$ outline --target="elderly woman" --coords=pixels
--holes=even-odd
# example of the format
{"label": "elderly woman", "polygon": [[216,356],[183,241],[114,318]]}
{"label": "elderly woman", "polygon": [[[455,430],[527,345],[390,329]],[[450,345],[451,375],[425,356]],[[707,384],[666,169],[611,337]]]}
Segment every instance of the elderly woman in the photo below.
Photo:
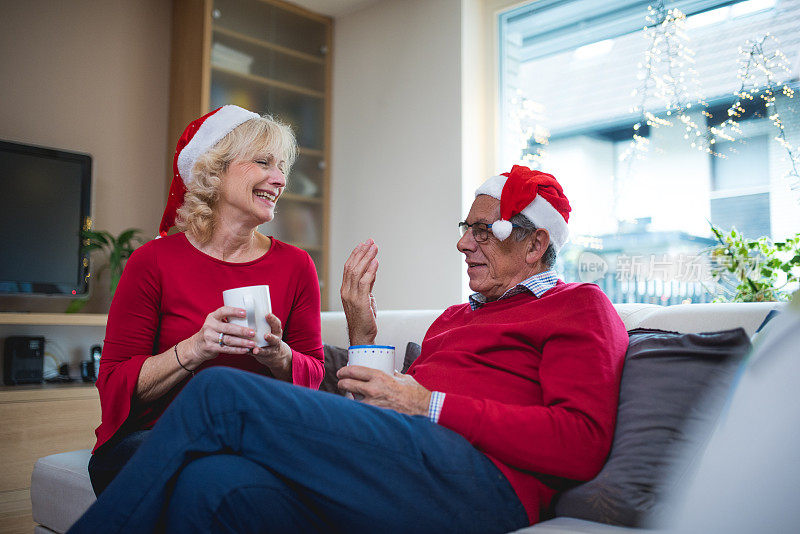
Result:
{"label": "elderly woman", "polygon": [[[101,493],[133,454],[169,404],[195,374],[205,368],[219,365],[233,367],[311,388],[318,388],[324,374],[321,336],[319,283],[313,262],[306,252],[258,232],[256,227],[273,219],[277,202],[286,184],[286,175],[296,155],[296,143],[290,128],[274,120],[229,104],[189,124],[179,142],[175,156],[173,182],[160,230],[162,237],[140,247],[128,260],[110,309],[97,384],[102,405],[102,422],[96,431],[97,441],[88,467],[95,493]],[[229,319],[246,315],[244,310],[223,305],[223,290],[250,285],[269,285],[272,311],[266,318],[273,332],[265,336],[265,348],[252,330],[230,323]],[[173,222],[181,232],[166,235]]]}

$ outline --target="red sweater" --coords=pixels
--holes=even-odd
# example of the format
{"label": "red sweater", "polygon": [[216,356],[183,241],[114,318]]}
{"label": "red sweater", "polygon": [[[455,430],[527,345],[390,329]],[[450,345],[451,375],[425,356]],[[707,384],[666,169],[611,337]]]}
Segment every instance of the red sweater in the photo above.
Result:
{"label": "red sweater", "polygon": [[486,304],[474,311],[466,304],[449,307],[430,327],[423,342],[421,354],[409,371],[424,387],[446,393],[439,423],[461,434],[492,460],[508,479],[527,511],[531,524],[537,522],[559,487],[559,479],[588,480],[595,476],[603,465],[611,446],[617,409],[619,385],[628,339],[624,325],[608,299],[597,286],[589,284],[568,284],[561,281],[539,298],[527,292]]}
{"label": "red sweater", "polygon": [[[97,383],[101,402],[102,420],[96,431],[97,439],[95,450],[113,436],[125,424],[125,432],[152,427],[168,405],[187,382],[191,375],[164,396],[149,404],[138,403],[133,396],[143,362],[150,356],[164,352],[197,332],[208,314],[223,305],[222,291],[237,287],[266,284],[270,286],[272,311],[282,321],[284,341],[293,349],[292,378],[294,383],[317,389],[324,375],[319,282],[313,262],[305,251],[273,239],[269,251],[257,260],[244,263],[232,263],[218,260],[201,252],[191,245],[182,232],[168,237],[151,241],[136,250],[127,262],[110,309]],[[226,365],[270,376],[270,371],[249,355],[222,354],[199,367]]]}

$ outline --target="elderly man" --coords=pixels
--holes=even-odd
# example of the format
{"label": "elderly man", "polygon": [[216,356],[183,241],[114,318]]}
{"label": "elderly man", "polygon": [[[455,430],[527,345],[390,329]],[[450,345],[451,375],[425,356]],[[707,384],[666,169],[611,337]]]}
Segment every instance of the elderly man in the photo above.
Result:
{"label": "elderly man", "polygon": [[[479,188],[457,244],[467,262],[472,294],[469,303],[448,308],[427,331],[420,356],[406,375],[389,376],[371,369],[351,365],[339,371],[339,389],[365,396],[361,402],[300,388],[241,371],[219,368],[198,373],[158,422],[140,451],[70,532],[140,532],[161,529],[170,532],[506,532],[537,522],[557,491],[572,480],[591,479],[602,466],[611,442],[627,334],[609,301],[596,286],[562,283],[551,270],[557,250],[566,241],[569,205],[558,182],[550,175],[515,166],[510,173],[492,178]],[[345,265],[342,298],[352,344],[372,344],[378,334],[369,295],[377,273],[377,247],[370,241],[356,247]]]}

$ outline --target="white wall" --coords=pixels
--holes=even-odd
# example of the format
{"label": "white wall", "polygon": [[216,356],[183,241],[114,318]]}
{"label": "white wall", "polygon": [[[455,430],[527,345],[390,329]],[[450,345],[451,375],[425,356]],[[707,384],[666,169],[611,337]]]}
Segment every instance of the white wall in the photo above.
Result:
{"label": "white wall", "polygon": [[[92,154],[93,160],[93,191],[92,214],[96,229],[104,229],[116,234],[128,227],[141,228],[146,236],[155,235],[166,198],[167,168],[167,131],[171,12],[171,2],[152,0],[97,2],[93,0],[27,0],[23,2],[3,2],[0,18],[0,139]],[[0,310],[61,312],[67,307],[70,298],[45,298],[1,297]],[[92,299],[85,311],[106,312],[107,281],[92,286]]]}
{"label": "white wall", "polygon": [[380,309],[442,308],[461,299],[461,255],[456,251],[457,223],[461,218],[462,161],[461,135],[461,0],[388,0],[335,19],[333,83],[330,241],[329,309],[341,309],[339,290],[343,265],[354,245],[370,237],[378,243],[380,268],[374,292]]}

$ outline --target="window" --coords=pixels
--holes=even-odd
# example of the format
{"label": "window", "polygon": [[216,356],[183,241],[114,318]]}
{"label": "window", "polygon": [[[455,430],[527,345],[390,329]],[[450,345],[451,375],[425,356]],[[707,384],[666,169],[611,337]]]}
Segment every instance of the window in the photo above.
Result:
{"label": "window", "polygon": [[[749,237],[768,235],[776,241],[800,231],[800,205],[792,188],[790,151],[777,141],[776,110],[789,146],[800,145],[800,100],[791,93],[797,88],[800,41],[800,0],[678,0],[671,2],[576,0],[538,0],[500,15],[500,169],[519,162],[553,173],[563,185],[573,207],[570,219],[571,241],[561,252],[558,267],[566,281],[596,281],[614,301],[668,303],[709,300],[710,273],[703,251],[714,243],[709,222],[726,230],[734,226]],[[762,42],[770,54],[779,49],[786,57],[771,62],[771,103],[762,89],[749,100],[738,95],[744,81],[738,74],[745,53],[768,32],[773,36]],[[668,10],[680,8],[685,19]]]}

